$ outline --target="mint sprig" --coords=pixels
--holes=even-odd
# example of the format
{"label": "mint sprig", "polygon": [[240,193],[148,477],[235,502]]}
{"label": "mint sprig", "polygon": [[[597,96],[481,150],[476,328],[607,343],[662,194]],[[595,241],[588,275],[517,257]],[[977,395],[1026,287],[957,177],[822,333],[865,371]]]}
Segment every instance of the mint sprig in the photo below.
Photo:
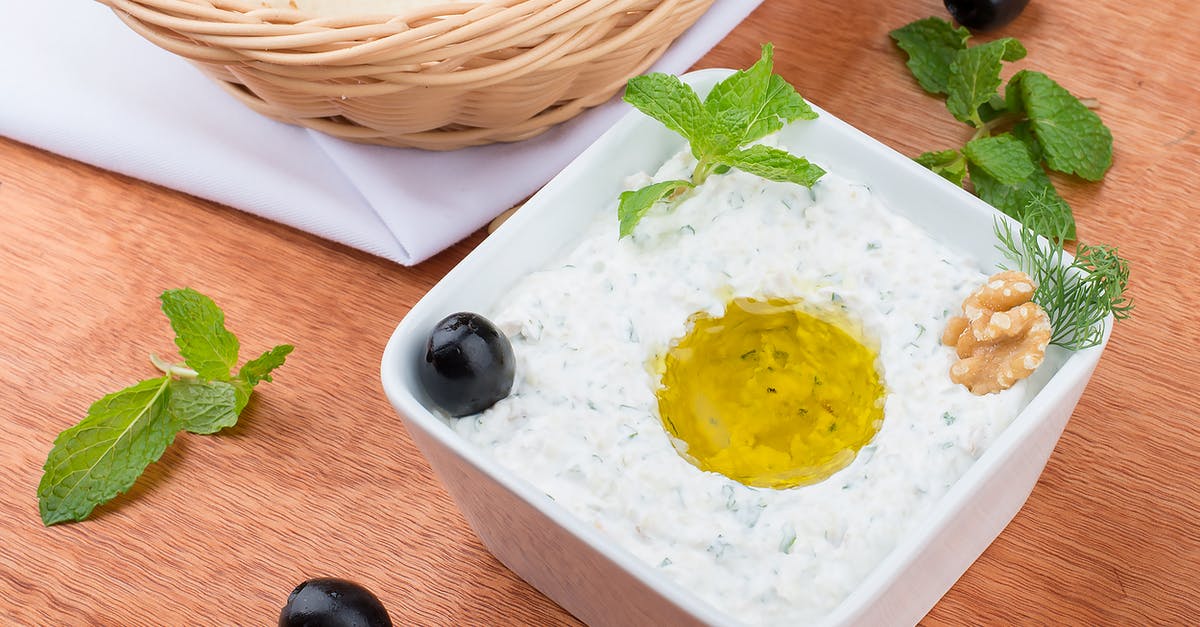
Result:
{"label": "mint sprig", "polygon": [[962,186],[967,176],[967,165],[965,157],[959,150],[950,149],[939,151],[931,151],[922,154],[915,159],[918,163],[930,169],[935,173],[958,186]]}
{"label": "mint sprig", "polygon": [[959,120],[977,127],[984,126],[980,109],[985,104],[992,105],[992,100],[1001,84],[1000,74],[1003,61],[1016,61],[1025,57],[1027,50],[1014,38],[1005,38],[980,45],[966,48],[955,53],[948,70],[947,88],[948,92],[946,104],[948,110]]}
{"label": "mint sprig", "polygon": [[631,235],[636,225],[650,208],[657,202],[669,196],[681,193],[686,189],[694,186],[690,181],[682,180],[668,180],[643,187],[639,189],[622,192],[619,199],[619,229],[621,238]]}
{"label": "mint sprig", "polygon": [[966,49],[970,33],[965,27],[954,27],[949,21],[931,17],[913,22],[890,33],[898,46],[908,54],[909,58],[907,65],[923,89],[931,93],[944,95],[948,93],[949,69],[958,51]]}
{"label": "mint sprig", "polygon": [[232,384],[222,381],[206,381],[183,379],[177,379],[172,382],[170,400],[168,407],[172,421],[178,429],[201,435],[211,434],[236,424],[240,410],[236,388]]}
{"label": "mint sprig", "polygon": [[1100,181],[1112,163],[1112,135],[1096,113],[1043,73],[1023,69],[1010,79],[1008,100],[1014,110],[1023,110],[1027,116],[1032,137],[1044,153],[1046,164],[1050,169],[1069,174],[1075,174],[1088,181]]}
{"label": "mint sprig", "polygon": [[161,296],[162,308],[176,334],[175,342],[189,367],[196,371],[199,377],[211,380],[228,380],[230,371],[236,364],[240,342],[224,327],[224,314],[208,297],[189,289],[165,291]]}
{"label": "mint sprig", "polygon": [[1077,236],[1073,212],[1064,199],[1059,195],[1045,171],[1040,168],[1033,169],[1028,177],[1014,184],[1006,184],[989,175],[980,163],[972,161],[969,165],[970,176],[975,192],[979,197],[1004,213],[1017,219],[1023,223],[1035,225],[1038,234],[1045,236],[1055,236],[1054,232],[1043,230],[1040,225],[1048,223],[1045,219],[1034,219],[1032,209],[1036,206],[1043,206],[1053,211],[1050,221],[1067,225],[1065,235],[1067,240],[1075,240]]}
{"label": "mint sprig", "polygon": [[826,172],[805,159],[776,148],[760,145],[745,146],[783,128],[785,124],[798,119],[815,119],[817,114],[786,80],[773,73],[773,46],[764,44],[760,60],[746,70],[739,70],[717,84],[702,101],[693,89],[675,76],[657,73],[636,77],[628,82],[624,99],[635,107],[686,139],[697,164],[689,180],[665,181],[622,193],[618,205],[620,237],[631,235],[638,222],[657,202],[677,202],[689,189],[702,185],[710,175],[723,173],[734,168],[774,181],[791,182],[810,187]]}
{"label": "mint sprig", "polygon": [[1001,251],[1017,269],[1029,274],[1037,286],[1033,299],[1051,317],[1052,343],[1075,351],[1097,345],[1103,337],[1103,321],[1110,313],[1118,320],[1129,317],[1134,305],[1126,295],[1130,266],[1113,247],[1078,244],[1074,261],[1064,264],[1064,243],[1077,238],[1075,220],[1069,204],[1057,193],[1047,169],[1099,181],[1112,164],[1112,134],[1093,110],[1043,73],[1023,69],[1012,76],[1000,94],[1003,63],[1023,59],[1028,52],[1016,39],[1006,38],[970,47],[968,31],[939,18],[925,18],[890,32],[891,37],[909,57],[907,65],[920,85],[928,92],[945,95],[948,111],[976,131],[963,148],[926,152],[916,158],[917,162],[960,187],[969,180],[977,196],[1023,224],[1014,230],[998,219],[994,228]]}
{"label": "mint sprig", "polygon": [[1016,73],[1000,92],[1003,63],[1023,59],[1028,51],[1014,38],[1005,38],[979,45],[969,46],[969,32],[939,18],[925,18],[890,32],[892,39],[909,57],[907,65],[924,90],[946,96],[946,107],[954,117],[976,129],[972,138],[963,148],[923,153],[916,161],[962,187],[969,180],[977,196],[1019,221],[1027,222],[1032,205],[1038,204],[1039,215],[1055,212],[1051,223],[1067,226],[1063,232],[1038,231],[1040,235],[1076,237],[1073,213],[1049,179],[1047,169],[1075,175],[1090,181],[1100,180],[1112,163],[1112,135],[1093,110],[1043,73],[1027,70]]}
{"label": "mint sprig", "polygon": [[1007,133],[992,137],[982,137],[969,141],[964,148],[963,153],[969,161],[1004,185],[1015,185],[1030,177],[1038,166],[1033,160],[1032,156],[1021,141],[1011,134]]}
{"label": "mint sprig", "polygon": [[164,373],[106,396],[91,405],[84,419],[57,436],[44,466],[44,474],[38,486],[39,509],[44,525],[86,519],[95,507],[128,490],[149,464],[158,460],[180,430],[205,435],[235,425],[257,382],[271,380],[270,372],[281,365],[294,347],[280,344],[233,374],[239,351],[238,339],[224,327],[224,314],[211,299],[191,289],[168,290],[161,295],[162,307],[170,322],[185,364],[168,364],[151,355],[152,362]]}

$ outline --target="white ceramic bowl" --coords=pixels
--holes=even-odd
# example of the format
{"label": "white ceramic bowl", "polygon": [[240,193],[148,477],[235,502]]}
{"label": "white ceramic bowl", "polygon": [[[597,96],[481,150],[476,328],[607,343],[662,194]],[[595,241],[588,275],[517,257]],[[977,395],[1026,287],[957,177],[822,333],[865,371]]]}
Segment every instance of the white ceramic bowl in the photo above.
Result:
{"label": "white ceramic bowl", "polygon": [[[596,211],[610,211],[626,177],[641,171],[652,172],[683,147],[683,140],[643,114],[634,111],[608,131],[436,285],[403,319],[388,343],[382,359],[382,386],[407,428],[476,532],[500,561],[580,619],[594,625],[729,625],[737,622],[677,586],[462,439],[432,413],[415,373],[430,330],[442,317],[459,310],[486,312],[518,278],[547,264],[576,241]],[[1031,383],[1025,409],[936,506],[917,532],[904,539],[822,623],[826,625],[904,625],[918,622],[1003,529],[1027,499],[1101,355],[1112,325],[1109,319],[1101,346],[1073,353],[1053,349]],[[912,161],[819,109],[820,117],[784,128],[781,143],[844,177],[866,182],[885,203],[939,240],[991,266],[1001,260],[993,234],[994,209]],[[703,95],[730,70],[705,70],[684,77]]]}

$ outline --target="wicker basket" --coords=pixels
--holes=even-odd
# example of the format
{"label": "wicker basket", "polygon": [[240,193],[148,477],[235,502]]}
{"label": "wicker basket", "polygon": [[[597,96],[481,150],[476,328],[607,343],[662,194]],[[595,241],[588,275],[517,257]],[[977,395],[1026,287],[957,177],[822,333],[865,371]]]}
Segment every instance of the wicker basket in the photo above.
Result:
{"label": "wicker basket", "polygon": [[388,16],[318,17],[291,9],[268,9],[251,0],[98,0],[110,7],[130,28],[162,48],[189,59],[244,104],[271,118],[315,129],[351,141],[438,150],[530,138],[610,98],[626,81],[651,65],[678,36],[705,12],[713,0],[494,0],[482,2],[449,2]]}

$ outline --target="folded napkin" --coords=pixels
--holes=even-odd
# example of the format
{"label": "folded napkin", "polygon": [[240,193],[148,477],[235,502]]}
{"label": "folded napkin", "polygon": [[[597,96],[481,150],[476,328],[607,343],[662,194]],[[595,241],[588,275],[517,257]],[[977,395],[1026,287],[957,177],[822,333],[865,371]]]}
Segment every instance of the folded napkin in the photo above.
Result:
{"label": "folded napkin", "polygon": [[[0,46],[0,134],[62,155],[241,209],[404,264],[416,264],[458,241],[537,190],[629,109],[617,98],[531,140],[440,153],[354,144],[263,117],[239,104],[187,62],[152,45],[123,25],[107,8],[91,0],[0,0],[7,25]],[[756,7],[762,0],[717,0],[708,12],[669,49],[653,69],[673,73],[682,73]]]}

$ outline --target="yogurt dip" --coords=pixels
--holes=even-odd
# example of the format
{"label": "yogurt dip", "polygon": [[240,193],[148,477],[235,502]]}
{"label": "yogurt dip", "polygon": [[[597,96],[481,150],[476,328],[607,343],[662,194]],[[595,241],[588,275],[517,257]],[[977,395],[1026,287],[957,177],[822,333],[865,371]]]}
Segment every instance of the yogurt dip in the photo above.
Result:
{"label": "yogurt dip", "polygon": [[[672,210],[654,207],[629,237],[619,240],[615,206],[597,216],[583,240],[554,265],[524,278],[488,316],[510,336],[517,359],[517,378],[512,394],[481,414],[447,422],[457,433],[670,579],[728,615],[747,624],[797,624],[817,621],[840,603],[921,519],[1017,414],[1024,397],[1024,381],[1005,393],[979,397],[950,382],[947,372],[955,356],[939,342],[946,320],[987,276],[976,263],[937,243],[906,219],[888,210],[867,186],[829,173],[812,189],[735,172],[713,177]],[[782,490],[749,487],[717,473],[701,471],[676,452],[660,420],[655,393],[660,381],[650,364],[687,331],[688,316],[701,310],[717,317],[734,297],[803,299],[816,310],[840,311],[859,325],[858,334],[877,343],[877,368],[886,385],[883,425],[849,465],[818,484]],[[666,163],[656,175],[633,177],[632,189],[657,180],[687,178],[696,162],[683,152]]]}

